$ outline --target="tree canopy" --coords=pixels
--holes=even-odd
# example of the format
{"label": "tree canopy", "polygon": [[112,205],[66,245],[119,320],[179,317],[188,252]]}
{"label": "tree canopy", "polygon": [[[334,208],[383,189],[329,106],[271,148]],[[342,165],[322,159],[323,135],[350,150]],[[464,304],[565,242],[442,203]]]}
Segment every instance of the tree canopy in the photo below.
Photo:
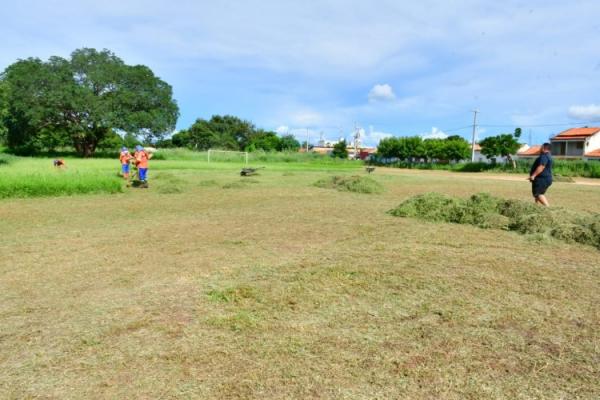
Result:
{"label": "tree canopy", "polygon": [[93,154],[99,143],[116,131],[142,137],[147,141],[158,139],[174,129],[178,114],[178,107],[172,96],[172,87],[155,76],[149,68],[142,65],[128,66],[111,51],[85,48],[73,51],[69,60],[59,57],[52,57],[45,62],[35,57],[18,61],[7,68],[0,78],[0,82],[5,86],[8,111],[3,119],[7,128],[7,143],[10,148],[19,152],[32,152],[67,144],[74,146],[77,152],[86,157]]}
{"label": "tree canopy", "polygon": [[6,86],[5,82],[0,80],[0,144],[2,144],[6,141],[6,137],[7,129],[5,123],[5,121],[8,115],[8,110],[7,93]]}
{"label": "tree canopy", "polygon": [[493,158],[499,156],[505,157],[512,162],[512,156],[517,152],[521,145],[518,141],[521,135],[521,128],[516,128],[513,134],[502,134],[495,136],[488,137],[480,141],[481,151],[482,154],[489,158]]}
{"label": "tree canopy", "polygon": [[470,148],[468,142],[460,136],[452,136],[445,139],[423,139],[417,136],[412,137],[392,137],[381,140],[378,146],[377,151],[378,156],[385,158],[396,158],[400,160],[411,162],[420,161],[459,161],[468,158],[470,153]]}
{"label": "tree canopy", "polygon": [[341,140],[334,145],[331,154],[332,157],[337,158],[347,159],[348,157],[347,145],[345,140]]}
{"label": "tree canopy", "polygon": [[207,120],[198,118],[191,127],[172,136],[171,141],[173,146],[204,150],[215,148],[227,150],[248,151],[262,150],[267,151],[296,151],[300,146],[299,142],[291,135],[280,137],[274,132],[258,129],[250,122],[230,115],[221,116],[216,115]]}

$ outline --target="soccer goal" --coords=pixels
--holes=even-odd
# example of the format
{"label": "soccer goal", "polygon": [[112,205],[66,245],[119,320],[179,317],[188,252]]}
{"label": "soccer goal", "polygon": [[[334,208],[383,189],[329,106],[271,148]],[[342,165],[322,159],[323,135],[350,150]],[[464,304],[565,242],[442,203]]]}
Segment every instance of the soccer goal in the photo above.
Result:
{"label": "soccer goal", "polygon": [[[207,159],[208,163],[219,160],[226,161],[237,161],[238,157],[243,157],[246,167],[248,164],[248,152],[231,151],[221,150],[217,150],[209,149],[207,153]],[[221,155],[221,157],[218,156]]]}

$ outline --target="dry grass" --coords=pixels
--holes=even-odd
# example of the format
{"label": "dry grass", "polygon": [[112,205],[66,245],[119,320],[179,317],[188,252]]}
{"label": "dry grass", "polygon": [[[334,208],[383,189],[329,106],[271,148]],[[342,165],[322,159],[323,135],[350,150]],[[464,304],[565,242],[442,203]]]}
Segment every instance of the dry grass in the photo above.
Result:
{"label": "dry grass", "polygon": [[[433,191],[464,197],[482,190],[501,197],[530,199],[527,182],[479,181],[458,175],[436,176],[378,169],[372,177],[385,187],[385,193],[375,196],[320,190],[311,184],[331,173],[295,170],[293,176],[284,176],[281,170],[266,169],[254,184],[235,185],[239,180],[234,170],[187,170],[179,168],[162,177],[165,182],[175,180],[180,193],[161,195],[159,176],[148,190],[132,190],[122,194],[0,201],[0,397],[59,399],[82,398],[346,398],[549,399],[572,398],[592,399],[600,397],[600,253],[590,247],[553,241],[538,242],[518,234],[463,225],[430,223],[392,217],[385,212],[412,195]],[[600,188],[557,183],[548,192],[553,204],[599,213]]]}

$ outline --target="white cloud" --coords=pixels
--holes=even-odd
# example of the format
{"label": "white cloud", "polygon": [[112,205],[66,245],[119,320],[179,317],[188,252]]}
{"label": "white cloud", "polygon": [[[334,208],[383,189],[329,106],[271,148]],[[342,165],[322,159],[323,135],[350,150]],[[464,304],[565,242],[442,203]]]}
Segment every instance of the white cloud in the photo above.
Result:
{"label": "white cloud", "polygon": [[279,134],[280,135],[284,135],[289,134],[290,130],[288,126],[282,125],[275,129],[275,132]]}
{"label": "white cloud", "polygon": [[376,84],[370,91],[368,95],[369,102],[384,101],[390,101],[395,99],[395,95],[392,88],[389,84]]}
{"label": "white cloud", "polygon": [[432,127],[432,128],[431,132],[422,134],[420,136],[424,139],[446,139],[449,135],[442,131],[436,127]]}
{"label": "white cloud", "polygon": [[382,139],[388,138],[394,136],[393,134],[385,132],[375,130],[374,126],[369,126],[369,131],[367,132],[361,128],[361,139],[363,145],[368,146],[376,147]]}
{"label": "white cloud", "polygon": [[570,117],[581,120],[590,121],[600,121],[600,105],[591,104],[589,105],[576,105],[570,107],[568,113]]}

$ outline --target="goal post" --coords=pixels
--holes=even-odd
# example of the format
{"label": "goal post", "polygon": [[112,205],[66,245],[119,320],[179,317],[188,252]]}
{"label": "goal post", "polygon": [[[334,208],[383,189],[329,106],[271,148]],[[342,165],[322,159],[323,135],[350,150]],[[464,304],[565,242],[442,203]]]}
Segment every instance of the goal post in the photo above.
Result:
{"label": "goal post", "polygon": [[217,153],[223,153],[234,154],[243,155],[245,164],[246,167],[248,164],[249,157],[248,152],[244,151],[243,152],[237,151],[219,150],[209,149],[207,153],[207,162],[210,163],[211,161],[211,154],[213,157],[213,162],[214,160],[214,154]]}

